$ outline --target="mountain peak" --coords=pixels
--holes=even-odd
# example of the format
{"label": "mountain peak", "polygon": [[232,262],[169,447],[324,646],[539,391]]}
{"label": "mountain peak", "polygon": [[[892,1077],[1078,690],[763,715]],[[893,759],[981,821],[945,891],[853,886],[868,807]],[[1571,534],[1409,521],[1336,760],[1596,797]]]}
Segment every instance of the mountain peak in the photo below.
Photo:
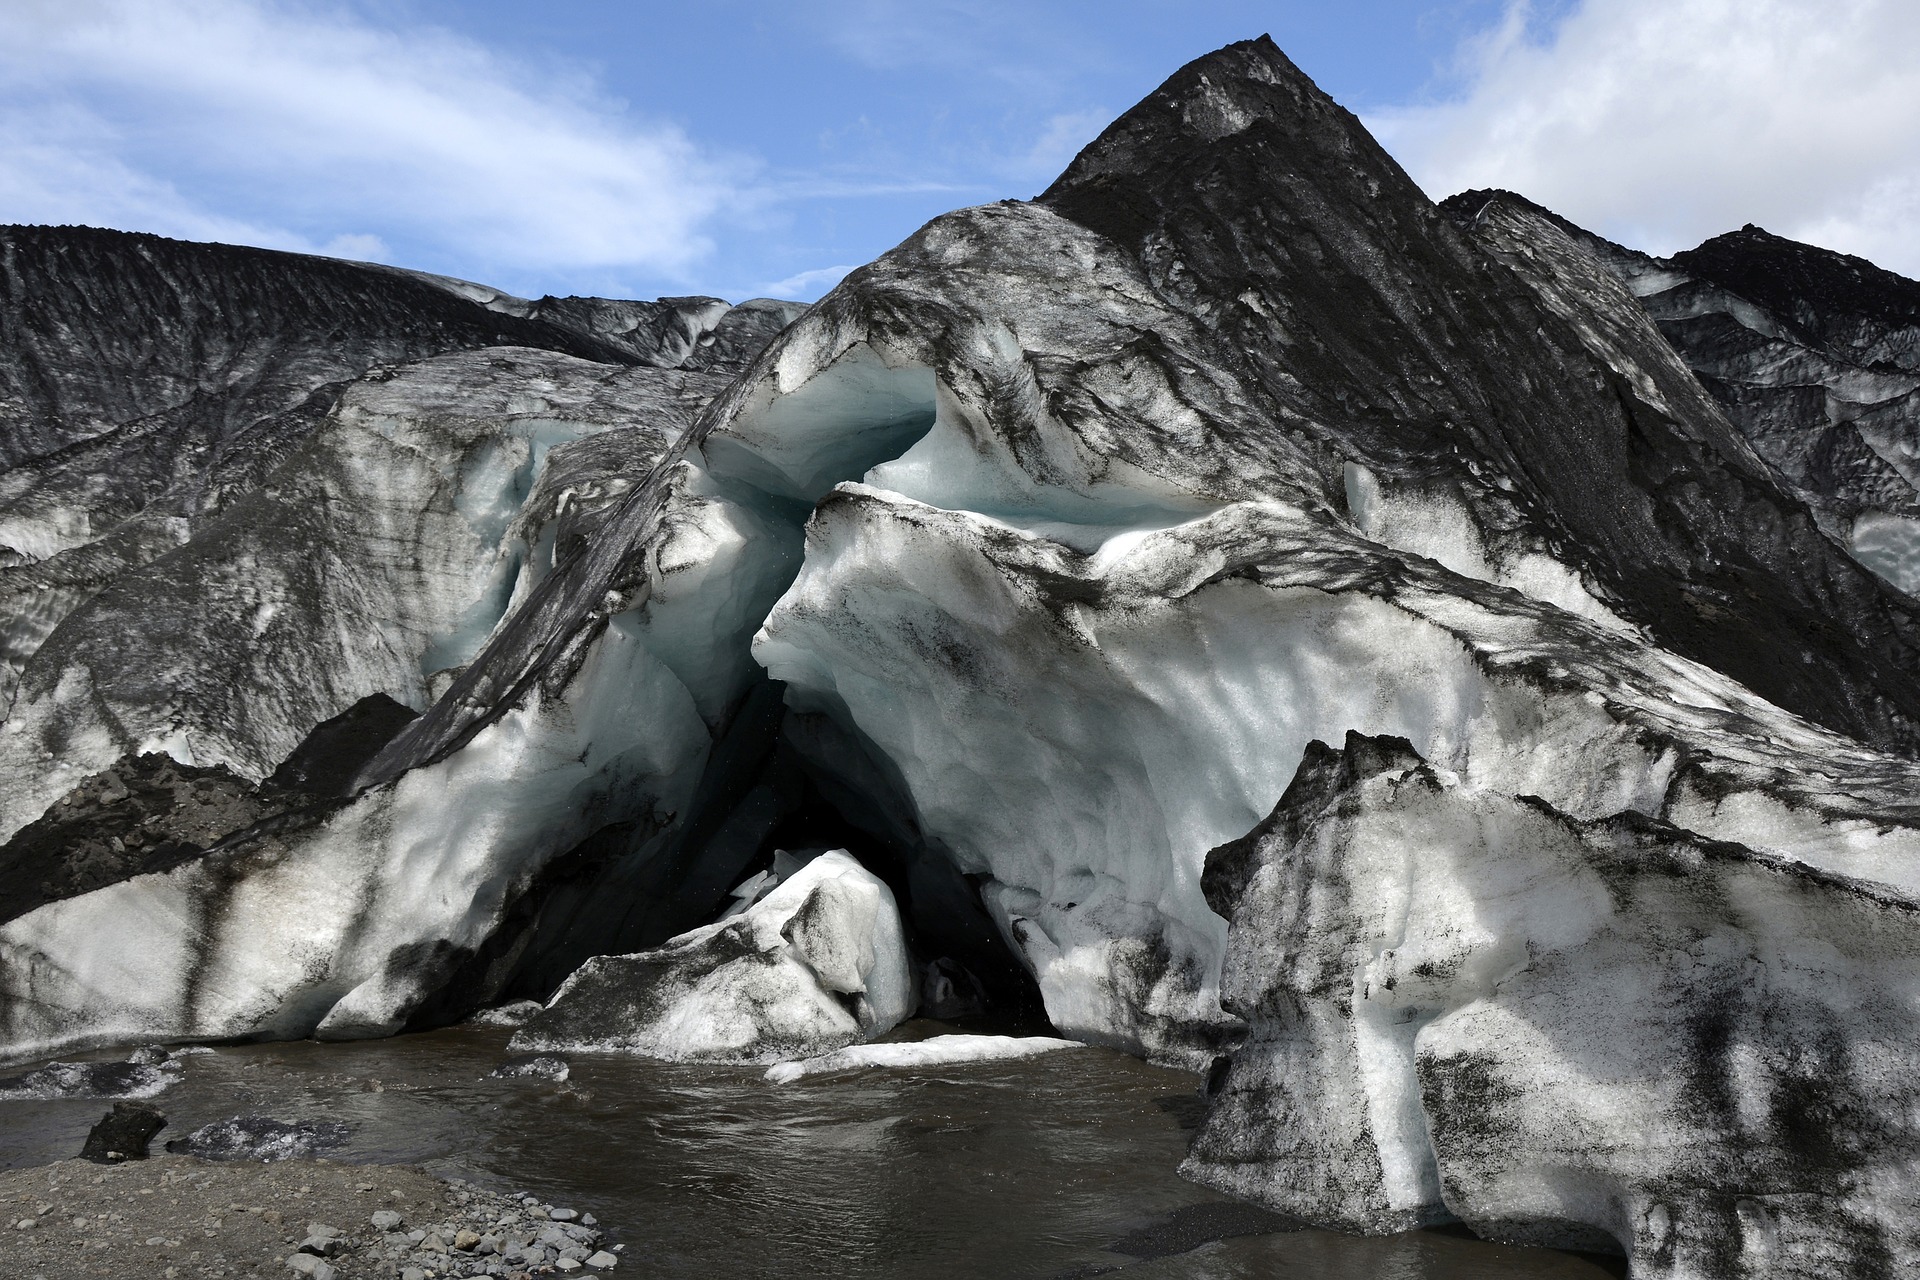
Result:
{"label": "mountain peak", "polygon": [[1412,186],[1351,113],[1340,107],[1285,55],[1268,35],[1231,44],[1186,64],[1083,149],[1038,201],[1124,245],[1136,245],[1197,167],[1208,167],[1221,151],[1232,149],[1258,171],[1264,146],[1244,146],[1244,135],[1257,130],[1264,140],[1307,156],[1332,151],[1368,172],[1384,168]]}

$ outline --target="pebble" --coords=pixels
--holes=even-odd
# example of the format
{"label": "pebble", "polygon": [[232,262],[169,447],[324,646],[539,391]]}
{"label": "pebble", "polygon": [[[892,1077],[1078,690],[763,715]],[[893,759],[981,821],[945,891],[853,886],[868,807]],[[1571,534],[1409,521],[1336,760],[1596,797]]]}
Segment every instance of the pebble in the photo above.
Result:
{"label": "pebble", "polygon": [[[152,1280],[243,1276],[289,1280],[534,1280],[564,1274],[586,1280],[617,1267],[619,1246],[603,1241],[603,1228],[588,1214],[520,1193],[505,1196],[457,1179],[442,1184],[408,1169],[420,1184],[388,1201],[386,1188],[346,1179],[371,1173],[317,1162],[298,1172],[273,1164],[248,1173],[245,1168],[167,1156],[98,1173],[74,1161],[67,1181],[38,1169],[32,1175],[68,1189],[43,1201],[18,1186],[3,1198],[17,1205],[0,1223],[33,1235],[15,1235],[0,1253],[0,1277],[33,1277],[44,1250],[113,1260]],[[243,1203],[271,1195],[281,1196],[283,1209]],[[207,1249],[207,1253],[154,1256],[156,1250]]]}
{"label": "pebble", "polygon": [[298,1245],[298,1252],[321,1257],[332,1257],[345,1252],[348,1246],[346,1241],[340,1238],[337,1232],[330,1234],[312,1233]]}

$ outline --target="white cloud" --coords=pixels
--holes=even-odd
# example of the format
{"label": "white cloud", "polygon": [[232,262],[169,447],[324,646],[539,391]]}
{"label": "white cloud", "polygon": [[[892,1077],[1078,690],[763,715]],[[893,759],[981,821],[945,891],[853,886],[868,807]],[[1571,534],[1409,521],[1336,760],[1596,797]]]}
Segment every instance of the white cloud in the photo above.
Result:
{"label": "white cloud", "polygon": [[741,193],[742,166],[708,156],[672,127],[634,122],[578,86],[556,87],[469,40],[435,29],[389,30],[340,8],[282,0],[10,0],[0,7],[0,220],[93,223],[368,257],[399,239],[433,244],[455,259],[502,269],[613,268],[682,275],[711,248],[705,226]]}
{"label": "white cloud", "polygon": [[1080,6],[1051,6],[1015,0],[840,0],[835,5],[799,6],[799,20],[844,58],[870,72],[873,84],[885,84],[890,76],[911,75],[921,79],[943,105],[928,136],[936,145],[911,147],[901,162],[925,164],[931,159],[945,172],[976,174],[995,195],[1039,179],[1044,186],[1115,117],[1111,110],[1090,105],[1081,85],[1116,72],[1109,41],[1089,34]]}
{"label": "white cloud", "polygon": [[760,296],[801,301],[813,301],[837,284],[844,276],[855,269],[855,265],[836,265],[803,271],[781,280],[764,285],[756,291]]}
{"label": "white cloud", "polygon": [[1497,186],[1515,190],[1591,228],[1638,247],[1666,253],[1752,221],[1787,236],[1866,256],[1894,270],[1920,276],[1920,7],[1912,0],[1585,0],[1542,35],[1529,29],[1527,5],[1510,4],[1505,22],[1466,52],[1467,91],[1456,100],[1370,114],[1366,123],[1435,198],[1469,187]]}
{"label": "white cloud", "polygon": [[135,168],[116,154],[117,140],[105,121],[75,106],[60,104],[37,110],[0,109],[0,221],[86,224],[145,230],[181,238],[222,241],[304,250],[314,246],[281,228],[258,225],[204,210],[169,182]]}

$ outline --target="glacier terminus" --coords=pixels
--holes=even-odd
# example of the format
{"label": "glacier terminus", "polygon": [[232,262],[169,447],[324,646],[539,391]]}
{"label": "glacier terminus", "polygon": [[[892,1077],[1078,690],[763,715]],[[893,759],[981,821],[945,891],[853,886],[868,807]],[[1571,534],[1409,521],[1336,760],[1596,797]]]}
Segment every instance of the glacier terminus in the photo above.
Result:
{"label": "glacier terminus", "polygon": [[[1041,195],[946,213],[813,303],[525,298],[390,267],[80,228],[0,227],[0,1056],[17,1063],[145,1046],[364,1040],[494,1018],[527,1054],[635,1054],[693,1071],[745,1066],[773,1093],[852,1073],[1069,1059],[1090,1044],[1195,1073],[1206,1101],[1181,1174],[1295,1222],[1357,1234],[1458,1225],[1485,1240],[1623,1256],[1635,1280],[1888,1278],[1920,1274],[1920,283],[1750,226],[1666,259],[1617,245],[1509,191],[1429,196],[1264,36],[1193,61],[1104,131]],[[979,1029],[914,1039],[914,1015]],[[1031,1035],[986,1025],[1022,1009]]]}

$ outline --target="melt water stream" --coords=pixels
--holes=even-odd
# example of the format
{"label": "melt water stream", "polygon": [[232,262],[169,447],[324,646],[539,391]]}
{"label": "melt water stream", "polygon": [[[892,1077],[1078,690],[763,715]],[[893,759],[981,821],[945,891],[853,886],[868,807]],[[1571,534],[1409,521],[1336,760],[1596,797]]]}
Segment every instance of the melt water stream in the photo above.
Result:
{"label": "melt water stream", "polygon": [[[1093,1047],[1021,1061],[820,1076],[774,1086],[756,1069],[674,1066],[617,1056],[573,1055],[567,1082],[489,1077],[506,1055],[506,1030],[465,1027],[378,1041],[239,1045],[182,1058],[185,1078],[152,1100],[170,1119],[162,1140],[239,1113],[347,1121],[353,1137],[335,1160],[409,1163],[593,1212],[626,1247],[618,1275],[628,1280],[1085,1277],[1115,1273],[1127,1280],[1600,1280],[1626,1274],[1623,1263],[1420,1231],[1369,1240],[1310,1230],[1278,1230],[1175,1174],[1200,1111],[1194,1077]],[[91,1101],[0,1102],[0,1169],[73,1157],[108,1103]]]}

